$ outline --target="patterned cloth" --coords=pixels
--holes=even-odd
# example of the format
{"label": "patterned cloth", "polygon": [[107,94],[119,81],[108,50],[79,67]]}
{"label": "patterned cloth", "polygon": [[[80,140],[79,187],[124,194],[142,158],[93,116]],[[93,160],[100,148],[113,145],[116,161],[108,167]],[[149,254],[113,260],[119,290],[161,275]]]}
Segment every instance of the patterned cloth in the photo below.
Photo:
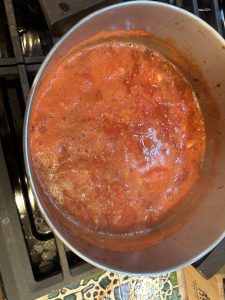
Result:
{"label": "patterned cloth", "polygon": [[73,283],[62,289],[53,291],[44,299],[61,300],[137,300],[182,300],[186,298],[182,294],[181,282],[178,278],[177,272],[174,272],[153,277],[151,276],[127,276],[119,275],[111,272],[101,271],[89,277]]}

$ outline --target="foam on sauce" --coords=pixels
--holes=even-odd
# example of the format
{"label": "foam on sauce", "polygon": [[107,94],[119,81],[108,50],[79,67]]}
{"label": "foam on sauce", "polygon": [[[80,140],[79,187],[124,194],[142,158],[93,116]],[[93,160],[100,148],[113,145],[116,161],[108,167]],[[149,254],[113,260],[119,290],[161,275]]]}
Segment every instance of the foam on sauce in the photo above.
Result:
{"label": "foam on sauce", "polygon": [[183,199],[196,181],[204,155],[205,145],[205,137],[204,124],[193,89],[178,69],[159,53],[146,48],[141,45],[126,42],[112,41],[99,43],[74,52],[64,58],[42,83],[36,97],[31,115],[30,123],[29,142],[31,158],[41,186],[48,194],[49,199],[78,223],[98,232],[110,234],[141,232],[148,230],[167,220],[172,212]]}

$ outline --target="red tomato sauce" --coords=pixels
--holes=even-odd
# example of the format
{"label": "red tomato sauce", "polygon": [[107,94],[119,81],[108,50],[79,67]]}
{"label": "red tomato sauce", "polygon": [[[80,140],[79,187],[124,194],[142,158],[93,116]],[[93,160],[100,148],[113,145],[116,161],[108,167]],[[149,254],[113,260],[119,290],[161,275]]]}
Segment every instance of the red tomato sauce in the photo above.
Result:
{"label": "red tomato sauce", "polygon": [[167,220],[173,211],[189,192],[197,178],[204,157],[205,145],[205,135],[204,124],[196,97],[191,86],[179,70],[158,52],[148,49],[141,45],[126,42],[112,41],[99,43],[71,53],[61,60],[48,76],[42,82],[33,106],[30,120],[29,143],[31,159],[41,187],[55,204],[77,222],[92,230],[108,234],[141,232],[151,229]]}

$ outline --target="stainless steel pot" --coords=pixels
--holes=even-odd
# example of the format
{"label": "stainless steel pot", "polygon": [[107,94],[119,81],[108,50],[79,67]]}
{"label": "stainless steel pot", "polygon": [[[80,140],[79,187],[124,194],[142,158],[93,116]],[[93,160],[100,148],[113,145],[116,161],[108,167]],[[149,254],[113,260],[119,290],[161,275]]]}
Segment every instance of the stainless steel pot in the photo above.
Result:
{"label": "stainless steel pot", "polygon": [[[73,27],[68,33],[64,35],[47,56],[36,77],[31,90],[24,123],[24,152],[27,174],[37,202],[44,216],[58,237],[74,252],[87,261],[99,267],[127,273],[154,274],[172,270],[183,267],[194,262],[216,246],[225,236],[225,124],[225,42],[217,32],[204,22],[195,16],[185,11],[172,6],[156,2],[146,1],[139,1],[115,5],[98,11],[87,17]],[[207,127],[207,150],[199,181],[189,197],[187,206],[179,216],[179,222],[183,224],[170,232],[170,234],[159,242],[142,250],[135,246],[128,251],[111,250],[113,247],[104,247],[104,241],[99,237],[94,237],[96,243],[91,243],[79,233],[67,219],[56,213],[54,207],[48,203],[45,196],[41,192],[30,160],[29,145],[29,120],[36,94],[43,79],[50,71],[57,61],[61,58],[75,45],[101,31],[121,30],[142,30],[152,33],[159,38],[167,42],[159,49],[180,67],[192,82],[197,94]],[[174,46],[182,55],[175,55]],[[195,205],[194,211],[189,215],[189,209]],[[120,242],[115,240],[110,242],[115,244]]]}

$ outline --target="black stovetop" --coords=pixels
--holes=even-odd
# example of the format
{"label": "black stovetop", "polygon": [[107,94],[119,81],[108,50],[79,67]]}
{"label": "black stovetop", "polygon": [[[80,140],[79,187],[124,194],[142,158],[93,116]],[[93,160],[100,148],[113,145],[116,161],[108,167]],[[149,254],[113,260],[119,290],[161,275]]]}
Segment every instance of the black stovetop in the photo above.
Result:
{"label": "black stovetop", "polygon": [[[3,284],[7,299],[12,300],[19,299],[23,300],[36,298],[52,290],[69,284],[74,278],[86,276],[88,272],[93,272],[94,267],[83,261],[63,245],[53,234],[37,207],[25,173],[23,160],[22,143],[23,117],[30,87],[37,71],[45,56],[57,40],[63,34],[75,23],[80,19],[99,8],[115,3],[124,2],[118,1],[85,0],[81,1],[69,0],[64,1],[32,0],[0,0],[0,136],[1,140],[0,149],[0,288]],[[202,18],[218,31],[223,37],[225,32],[224,27],[225,0],[166,0],[160,2],[173,4],[186,9]],[[210,277],[225,261],[223,253],[224,241],[216,250],[195,264],[196,268],[206,277]]]}

